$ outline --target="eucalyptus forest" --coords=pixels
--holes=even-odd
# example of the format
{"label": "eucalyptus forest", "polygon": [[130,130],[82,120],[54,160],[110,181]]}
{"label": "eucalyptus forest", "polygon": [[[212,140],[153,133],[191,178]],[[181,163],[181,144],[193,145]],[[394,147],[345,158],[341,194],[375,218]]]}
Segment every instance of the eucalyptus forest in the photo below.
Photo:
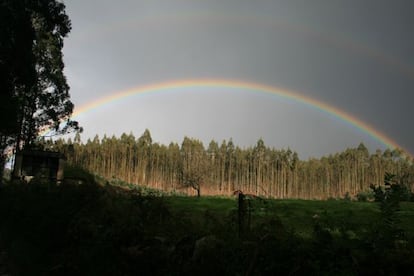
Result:
{"label": "eucalyptus forest", "polygon": [[370,185],[382,185],[385,172],[398,175],[399,182],[411,189],[414,182],[414,166],[410,157],[399,149],[380,151],[370,154],[367,148],[362,143],[355,148],[349,148],[342,152],[319,158],[311,158],[307,160],[300,160],[297,153],[289,149],[277,149],[266,146],[261,138],[254,146],[242,148],[234,144],[232,139],[220,143],[213,140],[206,147],[199,139],[184,137],[182,144],[172,143],[165,145],[153,142],[149,129],[137,138],[132,134],[122,134],[120,138],[104,136],[101,140],[97,135],[93,140],[88,139],[86,143],[81,143],[79,133],[74,139],[46,143],[46,147],[64,152],[69,164],[79,166],[108,179],[116,178],[126,182],[158,189],[188,194],[215,195],[230,195],[237,190],[263,197],[278,198],[320,199],[352,197],[370,190]]}

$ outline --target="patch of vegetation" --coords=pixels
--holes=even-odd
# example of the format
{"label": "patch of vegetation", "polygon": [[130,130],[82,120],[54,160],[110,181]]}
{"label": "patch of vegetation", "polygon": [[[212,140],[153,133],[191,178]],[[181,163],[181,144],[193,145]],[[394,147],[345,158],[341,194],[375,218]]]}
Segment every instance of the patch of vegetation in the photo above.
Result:
{"label": "patch of vegetation", "polygon": [[371,190],[367,191],[365,191],[359,192],[356,196],[356,200],[361,202],[374,201],[374,192]]}
{"label": "patch of vegetation", "polygon": [[[36,182],[29,184],[9,184],[0,189],[0,255],[8,261],[7,273],[14,275],[75,275],[79,274],[98,275],[205,275],[218,274],[222,275],[333,274],[351,275],[366,274],[397,274],[414,269],[413,220],[414,204],[406,202],[399,205],[397,220],[393,221],[395,228],[404,232],[404,236],[395,236],[385,227],[387,212],[380,203],[347,201],[343,200],[325,201],[251,199],[247,210],[251,216],[244,216],[247,222],[243,234],[239,236],[238,203],[237,198],[171,196],[148,192],[135,186],[129,187],[120,182],[94,178],[94,182],[80,184],[66,181],[59,186],[50,184],[45,186]],[[0,272],[4,270],[0,262]]]}
{"label": "patch of vegetation", "polygon": [[85,185],[92,184],[90,183],[96,184],[100,183],[94,175],[83,168],[78,166],[70,165],[65,165],[64,170],[64,184],[71,185],[78,185],[87,184]]}

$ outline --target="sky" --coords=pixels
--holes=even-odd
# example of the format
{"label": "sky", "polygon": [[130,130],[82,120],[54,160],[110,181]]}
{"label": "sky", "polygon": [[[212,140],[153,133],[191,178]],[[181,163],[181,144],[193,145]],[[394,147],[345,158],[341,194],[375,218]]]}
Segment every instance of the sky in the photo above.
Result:
{"label": "sky", "polygon": [[263,85],[312,99],[348,114],[385,136],[410,153],[414,153],[414,132],[412,128],[414,93],[414,38],[412,34],[414,2],[407,0],[312,0],[254,0],[211,0],[207,1],[169,0],[163,1],[151,0],[66,0],[66,11],[72,22],[72,31],[65,40],[64,53],[65,70],[75,108],[74,118],[85,128],[81,136],[83,141],[96,135],[119,136],[123,133],[133,133],[137,138],[148,128],[154,141],[166,144],[173,142],[181,143],[185,135],[199,139],[207,146],[210,140],[220,141],[231,138],[235,144],[244,147],[253,146],[260,137],[271,147],[295,150],[303,159],[339,152],[363,142],[371,152],[387,147],[376,137],[348,122],[314,106],[275,94],[259,92],[245,87],[184,87],[166,88],[159,92],[140,93],[88,108],[102,98],[115,96],[123,91],[185,80],[223,80]]}

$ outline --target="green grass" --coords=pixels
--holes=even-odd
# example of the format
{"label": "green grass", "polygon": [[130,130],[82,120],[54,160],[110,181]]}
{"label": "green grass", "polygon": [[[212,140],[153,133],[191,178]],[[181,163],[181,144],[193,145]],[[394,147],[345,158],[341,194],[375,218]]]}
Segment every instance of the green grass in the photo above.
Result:
{"label": "green grass", "polygon": [[202,197],[198,198],[196,197],[174,196],[169,197],[165,197],[167,203],[176,213],[182,212],[201,213],[207,211],[224,214],[232,209],[236,208],[236,203],[235,199],[220,197]]}
{"label": "green grass", "polygon": [[[278,217],[286,228],[294,230],[298,234],[304,237],[310,237],[316,220],[319,220],[333,228],[347,228],[353,231],[362,233],[370,230],[377,225],[380,218],[380,211],[377,203],[371,202],[362,202],[339,200],[317,201],[319,200],[285,200],[269,199],[263,202],[254,200],[252,202],[252,224],[256,224],[273,217]],[[212,197],[166,197],[165,200],[171,211],[175,214],[197,222],[207,212],[213,214],[218,218],[224,220],[228,219],[231,214],[235,214],[237,207],[237,203],[236,198]],[[408,202],[401,203],[401,210],[398,214],[402,228],[410,238],[414,238],[414,203]]]}
{"label": "green grass", "polygon": [[414,202],[404,202],[402,203],[401,204],[401,209],[399,212],[399,217],[401,221],[401,225],[402,227],[410,238],[414,239]]}
{"label": "green grass", "polygon": [[353,228],[357,225],[360,230],[363,230],[371,225],[371,223],[377,219],[379,214],[378,208],[375,204],[369,203],[352,202],[344,201],[316,201],[294,200],[284,200],[282,201],[276,201],[273,207],[274,213],[279,216],[285,225],[294,229],[300,234],[305,236],[309,236],[315,222],[315,220],[320,220],[334,228],[345,227],[349,227]]}

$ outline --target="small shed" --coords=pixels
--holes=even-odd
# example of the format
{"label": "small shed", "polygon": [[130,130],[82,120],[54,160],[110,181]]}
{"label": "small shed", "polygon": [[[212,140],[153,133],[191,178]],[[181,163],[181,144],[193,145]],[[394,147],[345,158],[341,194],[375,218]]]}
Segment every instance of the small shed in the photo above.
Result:
{"label": "small shed", "polygon": [[13,178],[18,179],[22,179],[28,182],[34,177],[38,177],[46,179],[60,183],[64,178],[63,172],[65,161],[64,155],[58,152],[37,150],[24,150],[16,154],[13,174]]}

